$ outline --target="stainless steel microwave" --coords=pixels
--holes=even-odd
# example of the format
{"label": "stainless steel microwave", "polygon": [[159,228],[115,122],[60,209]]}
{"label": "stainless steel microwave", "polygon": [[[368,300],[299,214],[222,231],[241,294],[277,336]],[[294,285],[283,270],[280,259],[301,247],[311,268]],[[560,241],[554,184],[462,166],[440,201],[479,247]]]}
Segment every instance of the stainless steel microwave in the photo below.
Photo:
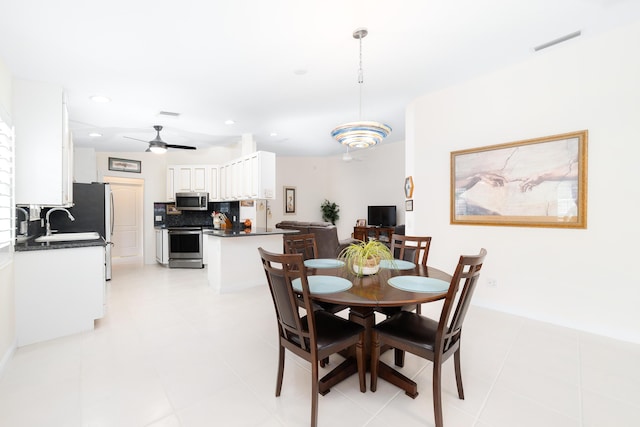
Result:
{"label": "stainless steel microwave", "polygon": [[186,192],[182,193],[176,193],[175,199],[176,207],[179,210],[206,211],[208,208],[208,204],[209,194],[204,192]]}

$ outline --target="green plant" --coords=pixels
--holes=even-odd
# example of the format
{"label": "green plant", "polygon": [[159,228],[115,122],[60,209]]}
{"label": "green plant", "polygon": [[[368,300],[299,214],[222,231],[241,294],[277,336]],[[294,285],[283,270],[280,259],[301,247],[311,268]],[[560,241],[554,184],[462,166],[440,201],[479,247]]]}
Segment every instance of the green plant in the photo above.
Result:
{"label": "green plant", "polygon": [[321,207],[323,220],[330,222],[334,225],[339,218],[339,206],[333,202],[329,202],[326,198]]}
{"label": "green plant", "polygon": [[378,271],[380,260],[393,260],[393,256],[389,248],[383,243],[377,240],[369,240],[368,242],[360,241],[351,244],[342,250],[339,255],[339,259],[343,260],[350,271],[359,276],[366,274],[374,274]]}

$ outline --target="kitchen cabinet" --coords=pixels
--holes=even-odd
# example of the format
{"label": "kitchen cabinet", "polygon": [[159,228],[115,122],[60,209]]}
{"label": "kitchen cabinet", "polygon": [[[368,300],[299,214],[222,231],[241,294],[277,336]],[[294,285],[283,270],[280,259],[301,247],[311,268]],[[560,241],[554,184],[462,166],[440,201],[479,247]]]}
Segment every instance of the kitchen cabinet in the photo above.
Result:
{"label": "kitchen cabinet", "polygon": [[156,261],[163,265],[168,265],[169,260],[168,259],[169,248],[168,245],[168,229],[155,229],[156,239]]}
{"label": "kitchen cabinet", "polygon": [[105,246],[82,247],[16,252],[14,256],[16,336],[18,346],[22,346],[94,329],[94,320],[104,316],[106,296],[105,265]]}
{"label": "kitchen cabinet", "polygon": [[73,146],[64,93],[61,86],[44,83],[16,79],[13,83],[13,120],[15,128],[15,204],[32,204],[46,206],[71,206],[73,202]]}
{"label": "kitchen cabinet", "polygon": [[[175,193],[186,192],[206,192],[210,194],[210,199],[215,199],[211,195],[212,192],[217,195],[218,191],[217,183],[218,175],[218,165],[170,165],[167,169],[167,201],[175,201]],[[215,177],[210,176],[215,171]],[[215,183],[215,188],[211,185]]]}
{"label": "kitchen cabinet", "polygon": [[220,200],[220,187],[219,183],[220,175],[220,167],[217,165],[208,165],[208,171],[209,187],[208,185],[209,198],[211,201]]}
{"label": "kitchen cabinet", "polygon": [[210,201],[254,199],[275,199],[276,161],[275,153],[259,151],[233,160],[222,165],[170,165],[167,169],[167,201],[175,202],[175,193],[182,192],[208,192]]}
{"label": "kitchen cabinet", "polygon": [[220,171],[221,191],[221,198],[225,200],[260,199],[271,199],[275,198],[275,183],[276,167],[275,154],[270,152],[259,151],[235,160],[222,166]]}

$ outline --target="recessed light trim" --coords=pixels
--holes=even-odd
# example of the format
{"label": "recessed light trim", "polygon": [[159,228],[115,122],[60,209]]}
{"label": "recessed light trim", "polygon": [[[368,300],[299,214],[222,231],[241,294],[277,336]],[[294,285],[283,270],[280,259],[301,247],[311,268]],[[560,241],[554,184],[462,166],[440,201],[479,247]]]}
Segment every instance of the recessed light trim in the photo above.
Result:
{"label": "recessed light trim", "polygon": [[94,95],[89,98],[94,102],[99,103],[107,103],[111,101],[112,100],[108,97],[103,95]]}
{"label": "recessed light trim", "polygon": [[96,132],[93,132],[89,133],[89,136],[92,137],[100,137],[104,136],[100,133]]}
{"label": "recessed light trim", "polygon": [[231,119],[228,119],[227,121],[226,119],[224,123],[227,125],[231,125],[235,124],[235,121]]}

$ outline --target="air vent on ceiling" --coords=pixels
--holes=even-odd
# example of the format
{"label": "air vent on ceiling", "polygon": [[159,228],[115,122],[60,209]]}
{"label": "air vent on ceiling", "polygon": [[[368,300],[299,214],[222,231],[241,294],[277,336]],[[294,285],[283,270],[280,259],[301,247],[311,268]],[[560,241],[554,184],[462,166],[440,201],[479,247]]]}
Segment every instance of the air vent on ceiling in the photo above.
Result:
{"label": "air vent on ceiling", "polygon": [[564,42],[577,37],[581,35],[581,31],[580,30],[574,32],[558,38],[550,41],[546,43],[534,47],[534,51],[539,51],[547,48]]}
{"label": "air vent on ceiling", "polygon": [[160,111],[159,114],[161,116],[178,117],[180,116],[180,113],[174,112],[164,111]]}

